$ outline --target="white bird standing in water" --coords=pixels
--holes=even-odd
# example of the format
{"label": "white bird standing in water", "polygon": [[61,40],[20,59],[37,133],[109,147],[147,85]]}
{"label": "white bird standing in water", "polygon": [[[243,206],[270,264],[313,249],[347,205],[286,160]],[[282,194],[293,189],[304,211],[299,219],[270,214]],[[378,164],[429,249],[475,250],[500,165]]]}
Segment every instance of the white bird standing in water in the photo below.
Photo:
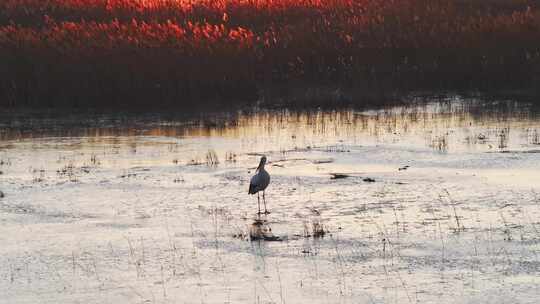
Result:
{"label": "white bird standing in water", "polygon": [[266,156],[262,156],[258,167],[257,168],[256,173],[251,179],[248,194],[253,194],[258,193],[258,214],[261,214],[260,203],[260,197],[259,192],[262,191],[263,193],[263,201],[265,209],[265,214],[270,213],[267,211],[265,197],[265,190],[269,184],[270,180],[270,176],[268,172],[264,168],[266,161]]}

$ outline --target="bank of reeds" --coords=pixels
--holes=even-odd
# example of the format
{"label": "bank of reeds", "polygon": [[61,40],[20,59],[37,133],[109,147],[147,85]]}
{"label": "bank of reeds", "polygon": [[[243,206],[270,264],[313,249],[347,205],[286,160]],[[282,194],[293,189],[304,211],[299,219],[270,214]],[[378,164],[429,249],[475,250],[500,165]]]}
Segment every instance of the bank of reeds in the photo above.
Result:
{"label": "bank of reeds", "polygon": [[383,97],[395,92],[407,92],[415,90],[463,90],[486,91],[517,90],[540,91],[540,8],[534,1],[520,0],[503,1],[499,0],[474,1],[454,0],[344,0],[322,1],[224,0],[220,1],[186,0],[7,0],[0,3],[0,106],[197,106],[204,103],[221,104],[260,100],[271,101],[280,97],[295,98],[309,91],[321,98],[358,102],[368,97]]}

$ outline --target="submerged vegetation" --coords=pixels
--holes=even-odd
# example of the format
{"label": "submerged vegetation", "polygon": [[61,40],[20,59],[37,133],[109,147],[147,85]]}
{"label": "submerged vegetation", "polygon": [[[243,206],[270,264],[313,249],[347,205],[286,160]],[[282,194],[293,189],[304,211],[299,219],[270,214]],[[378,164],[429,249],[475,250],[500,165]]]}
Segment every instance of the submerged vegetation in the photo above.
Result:
{"label": "submerged vegetation", "polygon": [[540,6],[533,0],[487,0],[483,1],[445,0],[340,0],[327,1],[307,0],[223,0],[219,1],[153,0],[5,0],[0,3],[0,106],[194,106],[206,102],[226,104],[230,102],[265,100],[309,94],[311,99],[328,99],[352,101],[383,97],[397,91],[428,90],[472,90],[479,91],[526,90],[538,94],[540,85]]}

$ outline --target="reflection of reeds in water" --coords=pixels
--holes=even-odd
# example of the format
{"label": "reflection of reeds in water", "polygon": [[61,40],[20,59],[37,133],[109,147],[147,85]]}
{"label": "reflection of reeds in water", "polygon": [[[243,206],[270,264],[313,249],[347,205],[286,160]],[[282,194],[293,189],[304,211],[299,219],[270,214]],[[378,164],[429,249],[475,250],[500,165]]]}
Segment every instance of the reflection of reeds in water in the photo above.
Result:
{"label": "reflection of reeds in water", "polygon": [[[227,115],[209,114],[203,118],[167,117],[160,117],[160,124],[156,126],[152,116],[140,115],[111,117],[105,116],[95,121],[127,121],[131,123],[101,125],[88,121],[88,117],[82,115],[67,119],[47,116],[40,118],[32,117],[33,125],[25,124],[30,117],[23,114],[14,118],[0,114],[0,125],[4,119],[11,123],[0,126],[0,140],[22,139],[35,137],[76,136],[84,137],[93,144],[111,144],[111,138],[126,136],[130,138],[117,143],[120,146],[139,139],[134,135],[164,137],[224,137],[234,139],[240,139],[249,144],[260,145],[261,141],[256,140],[262,136],[269,139],[261,149],[273,149],[279,139],[279,148],[284,151],[319,150],[335,153],[348,151],[352,145],[373,140],[379,142],[398,142],[424,145],[443,152],[447,148],[462,149],[464,141],[467,148],[473,149],[480,144],[482,149],[487,149],[489,145],[497,147],[499,138],[497,136],[501,127],[512,128],[513,132],[503,135],[508,137],[508,144],[515,142],[514,137],[522,138],[529,143],[540,142],[538,131],[531,133],[539,124],[536,112],[523,104],[501,109],[495,105],[490,106],[475,99],[461,99],[456,97],[441,105],[437,103],[421,104],[414,106],[399,106],[376,111],[359,112],[355,110],[323,111],[296,111],[286,110],[280,111],[264,110],[229,113]],[[218,150],[219,146],[215,146],[217,155],[205,150],[200,151],[183,161],[191,165],[207,164],[207,155],[210,165],[223,155],[225,162],[235,162],[235,153],[228,150]],[[170,153],[176,153],[179,148],[178,144],[167,143],[164,147]],[[74,150],[84,149],[85,144],[69,147]],[[451,130],[450,134],[445,136],[445,130]],[[528,124],[528,129],[523,129],[523,124]],[[482,106],[483,112],[478,110]]]}

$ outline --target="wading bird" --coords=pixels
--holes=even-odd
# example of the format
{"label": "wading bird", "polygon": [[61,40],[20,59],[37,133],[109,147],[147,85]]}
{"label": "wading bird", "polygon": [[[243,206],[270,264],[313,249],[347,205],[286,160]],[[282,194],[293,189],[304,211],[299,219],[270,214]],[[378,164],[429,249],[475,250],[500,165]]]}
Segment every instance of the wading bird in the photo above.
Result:
{"label": "wading bird", "polygon": [[265,190],[269,184],[270,180],[270,176],[264,168],[266,161],[266,156],[262,156],[258,167],[257,168],[256,173],[251,179],[248,194],[253,194],[257,193],[258,197],[258,214],[261,214],[260,203],[260,196],[259,192],[262,191],[263,195],[263,201],[265,209],[264,213],[267,214],[269,213],[266,207],[265,194]]}

